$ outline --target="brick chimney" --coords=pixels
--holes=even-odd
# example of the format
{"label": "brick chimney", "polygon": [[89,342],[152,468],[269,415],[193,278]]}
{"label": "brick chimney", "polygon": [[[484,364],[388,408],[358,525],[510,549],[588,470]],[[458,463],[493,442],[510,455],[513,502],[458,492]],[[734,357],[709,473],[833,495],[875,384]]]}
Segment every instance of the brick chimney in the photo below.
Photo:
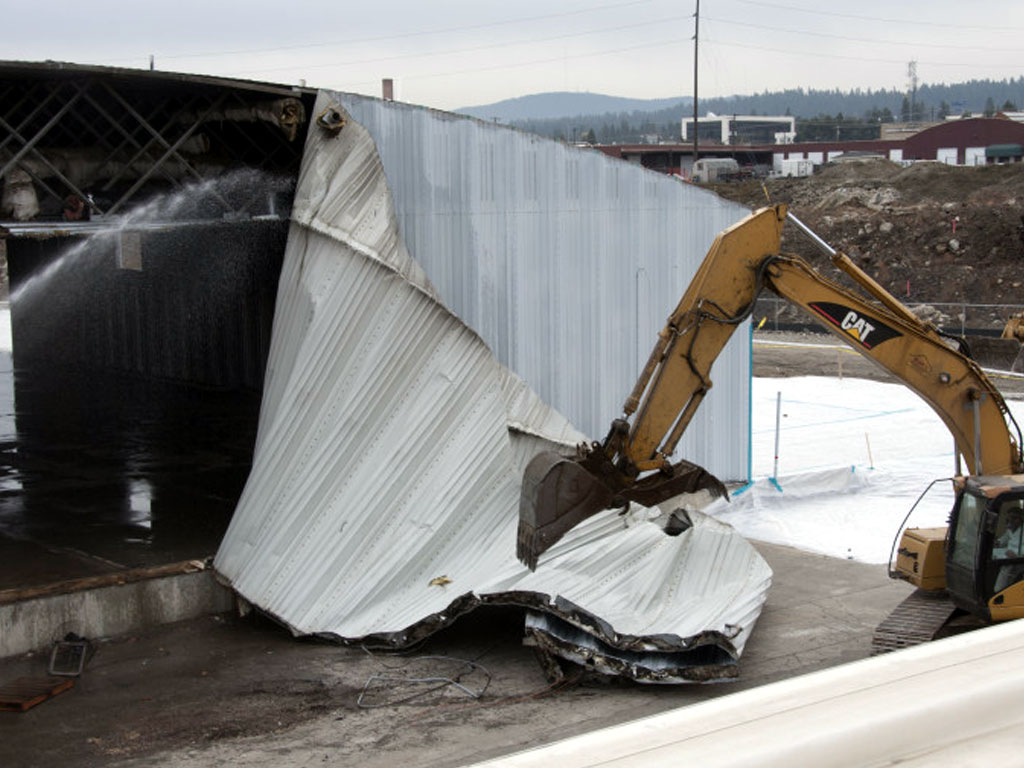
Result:
{"label": "brick chimney", "polygon": [[384,100],[391,101],[393,100],[393,79],[389,78],[384,78],[382,81],[382,97]]}

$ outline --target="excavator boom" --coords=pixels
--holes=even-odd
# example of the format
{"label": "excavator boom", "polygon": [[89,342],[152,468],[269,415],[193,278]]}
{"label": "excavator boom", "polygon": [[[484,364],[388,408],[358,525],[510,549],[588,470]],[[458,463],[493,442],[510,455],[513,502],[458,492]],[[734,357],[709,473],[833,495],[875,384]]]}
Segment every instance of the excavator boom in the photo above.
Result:
{"label": "excavator boom", "polygon": [[1011,435],[1012,417],[1001,395],[974,361],[951,346],[938,329],[920,320],[841,253],[836,253],[811,233],[830,254],[833,262],[856,282],[863,293],[851,291],[819,274],[804,259],[780,252],[782,227],[788,216],[785,205],[760,209],[718,236],[662,332],[632,392],[603,442],[580,447],[574,460],[551,453],[540,454],[527,466],[522,487],[517,555],[533,569],[539,556],[579,522],[605,509],[624,506],[632,500],[649,507],[684,492],[706,489],[713,495],[725,495],[724,485],[706,471],[688,462],[671,463],[670,457],[693,415],[711,387],[710,369],[734,331],[750,315],[756,298],[765,287],[795,305],[858,352],[884,367],[928,402],[953,434],[958,452],[972,473],[994,475],[1022,472],[1019,428]]}
{"label": "excavator boom", "polygon": [[751,312],[759,283],[758,268],[765,255],[778,252],[783,220],[775,209],[764,209],[719,234],[676,308],[667,321],[634,388],[623,407],[624,417],[614,420],[604,442],[579,447],[575,460],[550,452],[541,453],[528,464],[521,488],[517,557],[533,570],[540,555],[576,524],[605,509],[624,506],[631,501],[650,506],[683,493],[706,490],[713,496],[726,496],[725,485],[705,470],[688,462],[671,463],[669,456],[711,386],[710,369],[736,328]]}

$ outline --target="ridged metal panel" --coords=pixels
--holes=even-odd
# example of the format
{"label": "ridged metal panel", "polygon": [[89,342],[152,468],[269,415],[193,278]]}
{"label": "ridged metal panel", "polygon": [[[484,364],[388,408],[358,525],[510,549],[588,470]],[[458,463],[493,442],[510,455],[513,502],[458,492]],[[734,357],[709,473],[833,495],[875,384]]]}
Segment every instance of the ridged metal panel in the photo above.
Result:
{"label": "ridged metal panel", "polygon": [[584,650],[600,668],[644,679],[671,681],[729,676],[758,615],[770,581],[770,570],[753,548],[731,528],[699,515],[690,531],[667,537],[641,507],[624,517],[613,510],[591,518],[546,553],[533,574],[514,555],[520,481],[526,462],[541,448],[573,445],[582,435],[495,359],[480,337],[443,305],[403,246],[375,145],[361,126],[351,122],[336,139],[316,130],[309,137],[282,274],[253,470],[216,559],[216,568],[242,596],[299,632],[408,645],[484,602],[524,604],[582,632],[594,646]]}
{"label": "ridged metal panel", "polygon": [[[525,379],[537,393],[593,439],[603,438],[611,420],[617,416],[657,336],[718,232],[747,215],[747,209],[684,182],[605,155],[470,118],[355,95],[331,94],[374,137],[390,184],[402,239],[448,306],[481,336],[499,360]],[[715,386],[678,447],[677,455],[702,465],[724,480],[748,479],[749,324],[742,325],[712,370]]]}

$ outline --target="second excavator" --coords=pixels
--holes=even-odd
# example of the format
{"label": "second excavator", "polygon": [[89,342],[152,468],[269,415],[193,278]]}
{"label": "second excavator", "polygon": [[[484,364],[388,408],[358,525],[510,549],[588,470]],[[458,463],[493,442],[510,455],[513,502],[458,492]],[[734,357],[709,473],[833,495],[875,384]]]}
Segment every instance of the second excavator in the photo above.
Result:
{"label": "second excavator", "polygon": [[[988,621],[1024,616],[1024,540],[1008,547],[1014,513],[1024,512],[1024,473],[1021,433],[1001,394],[971,357],[964,341],[918,318],[845,255],[835,251],[788,212],[784,204],[761,209],[719,235],[666,324],[622,411],[602,442],[579,446],[573,459],[547,451],[533,458],[523,476],[516,555],[530,567],[571,528],[594,514],[634,502],[651,507],[683,493],[704,490],[715,496],[727,495],[723,483],[702,468],[685,461],[671,462],[677,443],[712,384],[709,371],[736,328],[751,315],[757,295],[768,289],[791,303],[858,352],[883,367],[930,404],[954,437],[957,457],[956,497],[948,529],[908,529],[900,543],[896,575],[943,599],[925,603],[929,616],[917,624],[946,620],[947,605]],[[817,272],[805,259],[780,251],[783,225],[789,219],[830,255],[833,264],[852,279],[858,290],[850,290]],[[895,617],[888,648],[906,645],[900,629],[916,622]],[[922,609],[912,601],[903,614]]]}

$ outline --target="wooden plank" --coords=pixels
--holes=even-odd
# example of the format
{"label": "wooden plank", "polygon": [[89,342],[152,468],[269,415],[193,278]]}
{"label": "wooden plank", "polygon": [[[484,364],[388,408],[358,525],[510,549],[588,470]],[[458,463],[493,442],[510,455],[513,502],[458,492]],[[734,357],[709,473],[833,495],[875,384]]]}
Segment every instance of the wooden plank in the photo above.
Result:
{"label": "wooden plank", "polygon": [[0,685],[0,711],[14,711],[23,712],[73,687],[75,681],[70,678],[46,677],[37,678],[27,677],[22,677]]}

